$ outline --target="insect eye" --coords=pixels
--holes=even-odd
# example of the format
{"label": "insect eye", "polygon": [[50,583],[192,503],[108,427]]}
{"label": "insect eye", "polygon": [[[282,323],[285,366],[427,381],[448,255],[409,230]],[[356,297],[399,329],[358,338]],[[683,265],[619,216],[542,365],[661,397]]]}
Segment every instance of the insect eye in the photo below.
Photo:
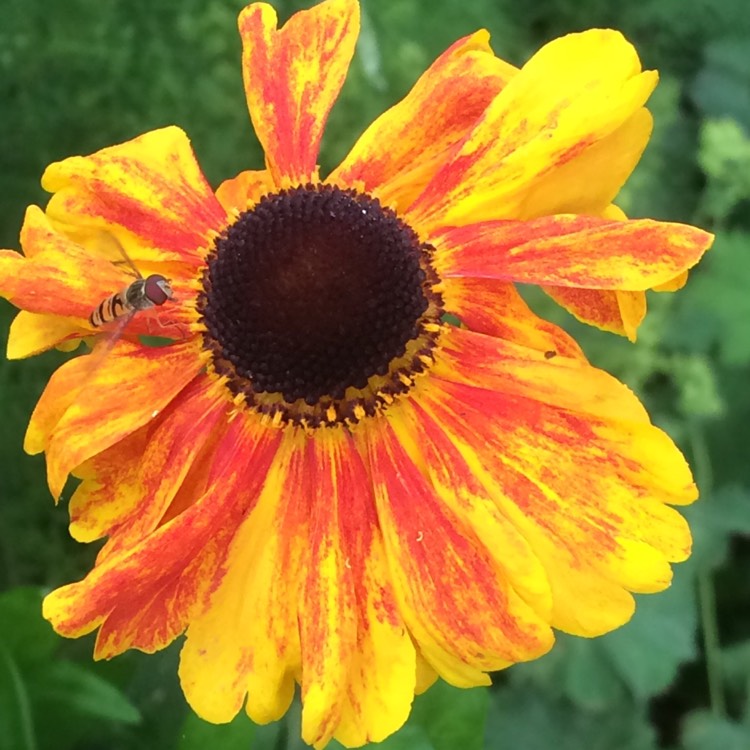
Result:
{"label": "insect eye", "polygon": [[145,281],[145,295],[153,304],[158,306],[164,304],[167,300],[172,298],[173,294],[168,281],[162,275],[151,275]]}

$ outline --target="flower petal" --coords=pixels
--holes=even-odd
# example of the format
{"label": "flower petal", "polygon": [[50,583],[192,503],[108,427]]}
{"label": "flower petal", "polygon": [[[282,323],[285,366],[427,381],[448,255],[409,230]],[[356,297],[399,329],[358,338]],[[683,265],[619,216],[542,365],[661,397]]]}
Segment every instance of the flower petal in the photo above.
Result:
{"label": "flower petal", "polygon": [[4,250],[0,250],[0,294],[16,306],[29,312],[79,318],[84,330],[91,330],[86,320],[91,311],[106,296],[121,289],[133,280],[108,261],[93,256],[52,227],[44,213],[37,206],[29,206],[21,233],[21,243],[26,255]]}
{"label": "flower petal", "polygon": [[231,214],[233,212],[241,213],[254,205],[262,196],[271,192],[276,188],[271,174],[266,170],[259,171],[243,171],[235,177],[226,180],[216,189],[216,197],[226,211]]}
{"label": "flower petal", "polygon": [[[638,328],[644,319],[647,311],[646,297],[644,292],[620,291],[569,288],[543,285],[545,292],[580,321],[607,331],[626,336],[632,341],[636,341]],[[674,291],[682,287],[687,281],[689,271],[685,270],[672,279],[652,287],[656,291]],[[615,204],[610,204],[601,213],[601,217],[618,221],[627,221],[627,215]]]}
{"label": "flower petal", "polygon": [[333,736],[351,747],[386,738],[406,721],[414,694],[416,675],[416,653],[396,607],[367,471],[347,433],[324,434],[315,439],[310,450],[306,483],[310,496],[309,555],[306,560],[300,611],[300,633],[302,653],[302,737],[308,743],[320,748]]}
{"label": "flower petal", "polygon": [[149,500],[141,495],[140,460],[148,446],[152,425],[147,424],[77,467],[74,472],[75,477],[82,480],[69,500],[70,534],[77,541],[86,543],[94,541],[114,532],[123,520],[135,513],[142,502],[148,505]]}
{"label": "flower petal", "polygon": [[[359,509],[347,507],[357,484],[349,485],[349,465],[342,466],[335,446],[324,436],[307,445],[307,475],[305,483],[308,490],[315,486],[315,492],[308,495],[309,510],[308,553],[305,557],[303,580],[300,595],[299,630],[302,661],[301,678],[302,718],[302,739],[315,747],[323,747],[332,737],[341,719],[343,696],[347,686],[347,677],[357,638],[357,627],[352,576],[347,565],[351,566],[347,546],[350,541],[341,531],[345,512]],[[318,498],[327,498],[324,504]]]}
{"label": "flower petal", "polygon": [[193,269],[200,263],[210,239],[227,225],[226,215],[200,170],[186,134],[179,128],[172,126],[144,134],[130,141],[101,150],[89,156],[72,157],[50,165],[42,177],[43,188],[54,193],[46,209],[49,217],[81,244],[91,245],[104,232],[116,237],[139,268],[142,261],[181,264]]}
{"label": "flower petal", "polygon": [[306,11],[296,12],[281,29],[277,31],[277,14],[271,6],[263,3],[252,4],[242,11],[239,18],[239,27],[243,45],[243,72],[248,106],[255,131],[265,151],[267,165],[278,187],[307,183],[315,179],[320,141],[329,112],[341,88],[352,57],[359,29],[359,4],[353,0],[327,0]]}
{"label": "flower petal", "polygon": [[507,396],[518,396],[561,408],[604,418],[618,419],[648,424],[648,414],[629,388],[604,371],[591,366],[583,359],[566,357],[560,354],[550,357],[545,353],[508,341],[449,326],[440,337],[440,353],[431,372],[439,378],[497,391]]}
{"label": "flower petal", "polygon": [[440,501],[387,421],[366,422],[364,433],[377,506],[396,595],[403,618],[424,656],[438,674],[451,683],[463,687],[489,683],[485,672],[502,668],[511,663],[532,658],[546,652],[552,644],[552,634],[546,625],[504,580],[490,553],[466,521]]}
{"label": "flower petal", "polygon": [[[697,496],[686,463],[668,437],[642,417],[637,421],[627,420],[610,405],[603,409],[598,402],[627,405],[626,389],[610,379],[613,393],[608,399],[600,372],[576,362],[581,408],[575,408],[574,393],[556,358],[546,363],[546,377],[528,377],[520,389],[512,366],[504,382],[501,373],[507,363],[501,360],[492,373],[479,371],[472,357],[481,337],[460,330],[454,339],[462,345],[460,355],[438,372],[419,403],[446,432],[504,514],[528,541],[546,569],[553,593],[552,626],[581,635],[596,635],[621,624],[631,616],[633,603],[627,591],[648,592],[664,589],[671,579],[668,561],[682,561],[690,551],[690,536],[684,518],[663,504],[690,502]],[[560,372],[560,403],[553,402]]]}
{"label": "flower petal", "polygon": [[376,194],[387,205],[407,206],[434,174],[448,150],[465,136],[495,96],[518,71],[512,66],[495,57],[489,45],[489,34],[485,31],[479,31],[456,42],[442,54],[420,78],[405,98],[374,121],[360,138],[341,164],[329,177],[327,182],[342,185],[358,185],[367,192]]}
{"label": "flower petal", "polygon": [[653,118],[648,110],[641,108],[612,133],[576,155],[539,176],[530,184],[513,218],[529,219],[552,214],[573,213],[592,215],[603,215],[637,165],[645,149],[653,128]]}
{"label": "flower petal", "polygon": [[23,310],[18,313],[11,324],[8,339],[7,358],[11,360],[29,357],[68,342],[79,344],[81,333],[81,321],[77,319],[59,316],[34,313]]}
{"label": "flower petal", "polygon": [[419,404],[416,398],[412,409],[407,411],[407,420],[392,420],[394,430],[403,444],[408,445],[412,441],[415,454],[417,449],[423,458],[425,469],[437,494],[448,509],[470,527],[473,533],[488,552],[506,582],[545,622],[549,621],[552,599],[545,570],[525,539],[501,513],[491,497],[476,477],[472,467],[466,462],[440,425]]}
{"label": "flower petal", "polygon": [[[138,312],[96,329],[89,321],[90,313],[110,296],[127,288],[136,278],[116,250],[115,259],[120,265],[95,249],[85,248],[70,239],[67,234],[55,228],[49,218],[37,206],[29,206],[21,233],[21,242],[25,255],[0,249],[0,294],[17,306],[37,317],[22,316],[12,331],[8,346],[12,356],[26,356],[39,350],[35,347],[56,345],[64,340],[88,335],[95,331],[118,338],[122,336],[133,339],[140,335],[160,336],[175,339],[185,338],[194,313],[189,303],[192,294],[194,281],[185,279],[184,265],[150,263],[141,267],[168,274],[174,294],[168,305]],[[107,242],[98,242],[99,247],[107,247]],[[76,348],[73,340],[69,349]]]}
{"label": "flower petal", "polygon": [[[85,384],[91,363],[84,357],[78,357],[66,362],[53,372],[31,416],[24,440],[24,450],[32,456],[47,450],[52,434],[63,416],[78,397]],[[55,494],[55,502],[60,495]]]}
{"label": "flower petal", "polygon": [[[200,344],[196,341],[164,347],[152,348],[132,344],[123,339],[102,358],[98,357],[96,348],[89,356],[77,358],[65,364],[66,380],[72,376],[75,383],[76,395],[54,425],[45,425],[51,427],[46,448],[48,480],[53,497],[58,497],[69,473],[92,456],[111,446],[154,418],[192,379],[202,367]],[[46,415],[55,409],[45,406],[52,397],[45,391],[32,417],[28,434],[38,435],[40,428],[38,413]],[[166,378],[162,371],[169,372]]]}
{"label": "flower petal", "polygon": [[548,295],[582,322],[616,334],[627,336],[632,342],[637,339],[637,330],[646,315],[646,296],[644,292],[632,292],[544,286],[544,290]]}
{"label": "flower petal", "polygon": [[[248,510],[275,452],[276,443],[268,430],[259,430],[253,435],[239,435],[246,427],[236,421],[228,431],[217,453],[208,490],[194,504],[147,536],[141,543],[105,559],[83,581],[65,586],[51,593],[44,601],[43,614],[61,635],[76,637],[101,626],[95,652],[96,658],[109,658],[129,648],[152,652],[164,647],[183,631],[188,623],[203,611],[221,573],[228,546],[240,520]],[[244,449],[243,461],[238,465],[236,450],[240,444]]]}
{"label": "flower petal", "polygon": [[[305,494],[300,492],[308,465],[301,436],[288,431],[279,443],[282,432],[266,428],[277,446],[273,462],[262,475],[263,483],[251,482],[256,499],[248,516],[239,522],[223,568],[223,575],[205,611],[190,623],[181,656],[179,674],[185,696],[197,714],[208,721],[222,723],[230,721],[241,708],[247,694],[246,711],[254,722],[265,723],[281,718],[290,704],[294,693],[295,676],[300,670],[298,603],[302,574],[301,559],[307,547],[308,509]],[[242,464],[253,468],[253,461],[244,458],[245,448],[239,444],[234,453],[243,456]]]}
{"label": "flower petal", "polygon": [[671,292],[676,291],[684,287],[688,279],[688,272],[685,271],[669,281],[654,287],[654,291],[665,292]]}
{"label": "flower petal", "polygon": [[492,279],[451,277],[444,279],[440,289],[446,310],[458,317],[463,325],[473,331],[500,338],[547,353],[549,357],[558,354],[568,357],[586,359],[575,340],[559,327],[540,318],[533,313],[518,292],[513,284]]}
{"label": "flower petal", "polygon": [[300,675],[303,697],[302,733],[307,742],[321,747],[332,736],[353,744],[387,736],[405,722],[415,690],[415,649],[400,620],[390,588],[367,476],[348,436],[330,434],[313,440],[287,433],[257,504],[234,540],[225,567],[227,572],[204,615],[191,624],[181,660],[180,676],[189,701],[198,714],[211,721],[228,721],[238,711],[247,692],[247,711],[256,722],[277,719],[287,708],[293,693],[294,675]]}
{"label": "flower petal", "polygon": [[[500,93],[471,132],[409,210],[410,218],[426,235],[436,227],[503,217],[525,218],[523,207],[537,182],[556,169],[575,159],[622,127],[643,105],[656,84],[655,72],[642,72],[636,51],[618,32],[596,29],[560,38],[547,44],[531,59]],[[604,176],[607,189],[594,191],[598,195],[612,191],[612,180]],[[575,182],[579,179],[575,172],[570,176]],[[578,194],[580,186],[572,189]]]}
{"label": "flower petal", "polygon": [[441,277],[461,276],[489,278],[525,283],[579,288],[641,291],[668,281],[697,263],[713,240],[712,234],[688,225],[642,220],[616,221],[589,216],[557,215],[524,222],[492,221],[445,229],[433,235],[432,241],[439,250],[436,256],[436,266]]}
{"label": "flower petal", "polygon": [[[687,464],[668,436],[651,425],[646,410],[629,388],[607,373],[584,362],[558,356],[548,359],[536,351],[461,329],[449,328],[441,337],[441,354],[432,371],[441,381],[445,380],[496,392],[504,397],[519,397],[612,424],[612,439],[629,444],[631,431],[645,430],[639,447],[649,459],[643,465],[655,467],[649,481],[653,483],[653,490],[671,504],[688,504],[696,499],[697,491]],[[624,475],[640,476],[638,464],[633,464]],[[490,426],[493,420],[485,418]],[[622,430],[617,438],[617,429]]]}
{"label": "flower petal", "polygon": [[[212,437],[227,417],[227,402],[217,390],[214,381],[200,374],[149,424],[91,459],[75,473],[84,480],[70,499],[71,534],[80,541],[90,541],[108,535],[107,554],[134,545],[154,530],[161,522],[194,463],[206,452],[213,458]],[[199,494],[193,485],[193,501]]]}

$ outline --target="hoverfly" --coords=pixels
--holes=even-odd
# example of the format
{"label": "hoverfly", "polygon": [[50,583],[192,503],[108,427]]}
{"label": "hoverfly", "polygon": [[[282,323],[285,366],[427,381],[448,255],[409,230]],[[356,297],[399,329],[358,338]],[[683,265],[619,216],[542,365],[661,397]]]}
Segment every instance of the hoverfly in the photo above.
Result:
{"label": "hoverfly", "polygon": [[144,279],[119,242],[115,240],[118,248],[126,263],[137,277],[129,286],[105,298],[89,315],[89,322],[92,327],[98,328],[117,320],[122,320],[122,327],[136,312],[162,305],[173,297],[173,291],[169,281],[161,274],[152,274]]}
{"label": "hoverfly", "polygon": [[153,274],[145,278],[139,277],[124,289],[107,297],[89,314],[89,322],[92,327],[99,327],[139,311],[149,309],[155,306],[160,306],[173,297],[173,292],[168,280],[164,276],[157,274]]}

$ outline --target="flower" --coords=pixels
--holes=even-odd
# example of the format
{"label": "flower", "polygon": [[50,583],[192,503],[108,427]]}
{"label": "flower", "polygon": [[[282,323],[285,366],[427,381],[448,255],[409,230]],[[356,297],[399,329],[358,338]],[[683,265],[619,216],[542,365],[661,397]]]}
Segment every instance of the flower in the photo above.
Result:
{"label": "flower", "polygon": [[[581,319],[633,337],[645,310],[645,289],[678,287],[709,245],[711,236],[692,226],[626,218],[611,202],[640,157],[652,125],[644,105],[657,80],[619,33],[600,29],[570,35],[546,45],[520,71],[493,56],[485,31],[459,40],[436,60],[402,101],[375,121],[332,174],[322,180],[316,164],[323,127],[354,52],[359,10],[355,0],[329,0],[293,16],[280,30],[270,5],[250,4],[240,16],[246,94],[253,124],[266,153],[266,170],[246,171],[211,191],[181,130],[169,126],[88,156],[68,158],[47,168],[42,185],[53,194],[45,211],[30,206],[20,237],[25,254],[0,253],[0,291],[21,309],[10,330],[8,356],[23,357],[91,337],[93,353],[72,359],[54,373],[31,418],[25,448],[46,453],[50,490],[58,498],[70,473],[82,480],[70,500],[71,533],[82,542],[108,537],[90,574],[49,594],[43,612],[60,634],[73,637],[98,629],[95,656],[107,659],[131,647],[153,653],[186,632],[180,666],[181,685],[193,709],[207,721],[227,722],[243,707],[259,723],[280,718],[301,684],[303,738],[320,748],[333,736],[349,747],[383,739],[406,721],[413,697],[439,677],[459,687],[489,684],[488,672],[546,653],[555,629],[592,637],[623,624],[634,610],[632,592],[654,592],[669,586],[672,563],[689,555],[690,530],[673,506],[694,501],[697,491],[682,455],[625,386],[589,364],[572,337],[530,312],[513,283],[537,283]],[[136,292],[118,245],[142,272],[157,275],[163,295],[153,307],[116,316],[118,289]],[[170,337],[167,347],[145,346],[143,333]]]}

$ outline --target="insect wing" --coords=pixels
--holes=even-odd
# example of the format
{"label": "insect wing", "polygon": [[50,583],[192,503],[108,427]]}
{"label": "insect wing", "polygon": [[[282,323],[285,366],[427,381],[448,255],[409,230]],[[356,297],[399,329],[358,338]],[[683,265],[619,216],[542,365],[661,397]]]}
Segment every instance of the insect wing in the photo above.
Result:
{"label": "insect wing", "polygon": [[93,358],[90,364],[89,372],[86,378],[87,382],[92,379],[95,374],[104,362],[107,355],[114,347],[121,338],[124,333],[127,326],[133,318],[137,310],[133,308],[117,320],[116,325],[102,336],[99,337],[99,342],[94,344],[91,352],[88,356]]}
{"label": "insect wing", "polygon": [[131,258],[130,257],[119,240],[113,235],[108,235],[108,237],[116,247],[119,253],[122,257],[125,264],[129,267],[136,279],[143,279],[142,275]]}

